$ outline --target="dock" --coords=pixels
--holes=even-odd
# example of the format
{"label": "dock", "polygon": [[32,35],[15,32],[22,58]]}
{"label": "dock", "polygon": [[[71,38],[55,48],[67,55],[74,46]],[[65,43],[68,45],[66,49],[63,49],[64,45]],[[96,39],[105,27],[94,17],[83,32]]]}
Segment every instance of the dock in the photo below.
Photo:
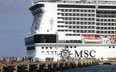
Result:
{"label": "dock", "polygon": [[110,60],[99,60],[99,65],[116,65],[116,59],[112,60],[114,59]]}
{"label": "dock", "polygon": [[62,70],[71,69],[73,68],[84,67],[98,65],[99,64],[99,60],[93,60],[89,59],[91,60],[87,59],[89,60],[78,60],[64,61],[60,61],[54,62],[50,61],[44,62],[34,62],[20,63],[5,64],[0,63],[0,72],[54,72]]}

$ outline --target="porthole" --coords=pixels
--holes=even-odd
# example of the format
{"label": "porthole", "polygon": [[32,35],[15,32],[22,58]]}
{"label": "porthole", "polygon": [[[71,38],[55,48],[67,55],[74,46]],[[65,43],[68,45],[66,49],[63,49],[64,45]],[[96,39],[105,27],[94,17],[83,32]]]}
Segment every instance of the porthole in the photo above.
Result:
{"label": "porthole", "polygon": [[41,48],[44,49],[44,47]]}
{"label": "porthole", "polygon": [[49,48],[52,49],[52,47]]}

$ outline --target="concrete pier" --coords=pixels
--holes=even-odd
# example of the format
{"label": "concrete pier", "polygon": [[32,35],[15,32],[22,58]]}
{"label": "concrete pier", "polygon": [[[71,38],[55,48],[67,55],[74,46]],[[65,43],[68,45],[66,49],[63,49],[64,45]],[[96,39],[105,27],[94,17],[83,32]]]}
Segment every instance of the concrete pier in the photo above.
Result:
{"label": "concrete pier", "polygon": [[97,65],[99,64],[99,61],[97,60],[76,60],[72,61],[65,61],[51,62],[35,62],[37,63],[33,62],[35,63],[30,63],[16,64],[11,64],[7,65],[3,64],[0,65],[0,72],[55,72],[61,70],[69,69],[73,68],[84,67],[88,66]]}
{"label": "concrete pier", "polygon": [[116,59],[114,60],[99,60],[99,65],[116,65]]}

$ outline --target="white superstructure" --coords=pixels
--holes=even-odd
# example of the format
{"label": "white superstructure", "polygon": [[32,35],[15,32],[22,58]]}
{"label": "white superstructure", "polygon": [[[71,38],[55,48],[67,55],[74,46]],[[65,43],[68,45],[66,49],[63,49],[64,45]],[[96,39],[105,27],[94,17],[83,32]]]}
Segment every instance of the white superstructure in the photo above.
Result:
{"label": "white superstructure", "polygon": [[37,58],[40,60],[44,61],[47,59],[54,59],[54,61],[60,60],[63,59],[75,59],[82,58],[80,59],[87,58],[97,58],[101,59],[106,58],[116,58],[116,1],[114,0],[68,0],[40,0],[40,1],[33,3],[33,4],[30,8],[31,11],[34,17],[34,20],[32,25],[31,30],[29,34],[25,39],[25,43],[27,47],[27,55],[30,56],[34,56],[32,57]]}

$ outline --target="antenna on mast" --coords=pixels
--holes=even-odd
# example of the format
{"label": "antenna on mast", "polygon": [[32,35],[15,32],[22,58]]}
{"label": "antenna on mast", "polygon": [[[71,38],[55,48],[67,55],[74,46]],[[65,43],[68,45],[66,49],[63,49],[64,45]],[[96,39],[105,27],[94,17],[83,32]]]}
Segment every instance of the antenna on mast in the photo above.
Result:
{"label": "antenna on mast", "polygon": [[35,3],[33,2],[35,1],[31,0],[32,5]]}

